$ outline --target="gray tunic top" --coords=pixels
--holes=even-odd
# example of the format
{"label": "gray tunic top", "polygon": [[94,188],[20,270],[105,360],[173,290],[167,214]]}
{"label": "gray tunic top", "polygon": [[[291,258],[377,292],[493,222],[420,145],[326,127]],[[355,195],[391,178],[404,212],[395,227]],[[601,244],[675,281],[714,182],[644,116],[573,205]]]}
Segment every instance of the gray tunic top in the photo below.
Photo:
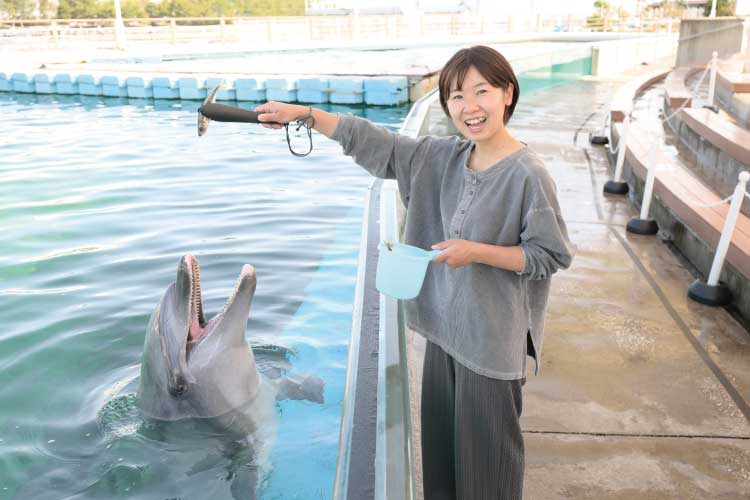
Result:
{"label": "gray tunic top", "polygon": [[519,273],[482,264],[452,268],[444,264],[429,264],[421,293],[415,299],[405,301],[407,326],[441,347],[463,365],[479,374],[496,379],[514,380],[525,376],[527,348],[536,361],[535,374],[539,370],[545,311],[553,272],[570,265],[575,251],[560,213],[555,184],[539,157],[526,146],[481,172],[470,171],[467,164],[474,143],[455,137],[421,137],[416,139],[397,134],[359,117],[341,115],[332,137],[355,162],[377,177],[396,179],[402,200],[407,207],[405,242],[426,249],[443,240],[457,238],[500,246],[520,246],[524,254],[525,268]]}

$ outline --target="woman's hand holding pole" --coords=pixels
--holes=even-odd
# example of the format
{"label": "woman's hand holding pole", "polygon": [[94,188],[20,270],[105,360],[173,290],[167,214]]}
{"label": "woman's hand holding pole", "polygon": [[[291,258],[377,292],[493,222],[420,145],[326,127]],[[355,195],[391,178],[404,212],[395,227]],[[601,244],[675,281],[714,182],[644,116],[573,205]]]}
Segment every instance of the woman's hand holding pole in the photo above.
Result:
{"label": "woman's hand holding pole", "polygon": [[282,128],[284,123],[288,123],[303,119],[311,114],[314,119],[314,129],[330,138],[335,130],[338,123],[338,115],[333,113],[329,113],[322,110],[306,106],[273,101],[270,101],[255,108],[255,111],[259,113],[258,120],[261,122],[276,122],[280,124],[262,124],[264,128],[278,129]]}

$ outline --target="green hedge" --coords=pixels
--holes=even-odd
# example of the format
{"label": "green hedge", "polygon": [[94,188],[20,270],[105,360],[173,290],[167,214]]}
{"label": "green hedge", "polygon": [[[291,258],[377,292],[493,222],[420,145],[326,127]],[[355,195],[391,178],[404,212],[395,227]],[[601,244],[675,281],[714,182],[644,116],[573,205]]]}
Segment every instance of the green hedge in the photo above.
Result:
{"label": "green hedge", "polygon": [[[304,0],[164,0],[158,3],[147,0],[121,0],[122,16],[127,18],[168,17],[273,16],[303,16],[305,12]],[[44,18],[48,17],[61,19],[114,18],[114,0],[59,0],[56,12],[49,0],[40,0],[40,15]],[[0,0],[0,12],[14,19],[30,19],[34,14],[35,1],[31,0]]]}

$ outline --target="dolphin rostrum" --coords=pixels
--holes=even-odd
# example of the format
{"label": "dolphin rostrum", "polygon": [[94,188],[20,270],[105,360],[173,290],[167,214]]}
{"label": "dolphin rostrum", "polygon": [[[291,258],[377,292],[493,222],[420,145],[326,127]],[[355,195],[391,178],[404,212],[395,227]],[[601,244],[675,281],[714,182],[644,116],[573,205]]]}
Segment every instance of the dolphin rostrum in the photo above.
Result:
{"label": "dolphin rostrum", "polygon": [[306,399],[323,403],[323,382],[319,377],[299,375],[271,381],[258,372],[253,353],[245,338],[246,324],[256,287],[255,269],[249,265],[243,266],[237,285],[224,308],[209,321],[205,320],[201,291],[200,270],[197,259],[191,255],[185,255],[179,262],[176,281],[169,286],[151,317],[144,345],[138,394],[138,403],[145,416],[160,420],[175,420],[194,417],[215,419],[231,430],[246,433],[255,432],[267,419],[274,419],[274,399]]}

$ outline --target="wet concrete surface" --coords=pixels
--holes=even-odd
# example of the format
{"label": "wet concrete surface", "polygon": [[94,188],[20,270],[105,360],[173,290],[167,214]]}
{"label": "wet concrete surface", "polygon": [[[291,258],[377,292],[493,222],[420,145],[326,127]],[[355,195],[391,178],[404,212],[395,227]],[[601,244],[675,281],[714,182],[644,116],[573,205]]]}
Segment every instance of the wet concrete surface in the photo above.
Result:
{"label": "wet concrete surface", "polygon": [[[687,288],[696,277],[667,244],[656,237],[632,235],[624,230],[628,221],[639,213],[626,197],[603,195],[602,186],[612,176],[603,148],[588,145],[588,133],[601,127],[609,98],[618,83],[602,81],[576,81],[523,97],[510,123],[513,134],[542,156],[557,185],[559,198],[572,241],[579,247],[572,267],[553,276],[540,376],[529,375],[524,392],[523,430],[528,450],[524,499],[750,499],[750,333],[725,310],[702,305],[687,299]],[[424,340],[410,333],[410,367],[417,451],[420,372]]]}
{"label": "wet concrete surface", "polygon": [[654,500],[669,499],[694,500],[746,499],[750,477],[750,443],[746,440],[717,440],[697,438],[658,438],[567,435],[545,435],[526,432],[524,436],[527,452],[527,461],[524,498],[531,500],[548,500],[573,499],[580,500],[623,499]]}

